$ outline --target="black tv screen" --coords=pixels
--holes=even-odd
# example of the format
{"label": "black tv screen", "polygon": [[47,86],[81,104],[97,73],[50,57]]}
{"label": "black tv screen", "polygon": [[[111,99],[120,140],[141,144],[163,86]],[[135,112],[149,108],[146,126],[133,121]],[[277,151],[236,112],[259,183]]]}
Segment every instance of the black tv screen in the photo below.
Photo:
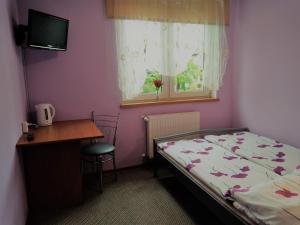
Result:
{"label": "black tv screen", "polygon": [[28,34],[27,45],[31,47],[47,49],[54,50],[61,50],[63,51],[67,49],[68,26],[69,22],[67,19],[62,18],[51,15],[41,12],[35,10],[29,9],[28,18]]}

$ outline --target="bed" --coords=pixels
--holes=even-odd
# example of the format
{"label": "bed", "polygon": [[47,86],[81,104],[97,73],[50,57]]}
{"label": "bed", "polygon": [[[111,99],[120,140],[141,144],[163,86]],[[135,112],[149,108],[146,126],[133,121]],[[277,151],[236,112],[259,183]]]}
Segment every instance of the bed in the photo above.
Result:
{"label": "bed", "polygon": [[[202,130],[180,134],[154,139],[154,174],[158,177],[158,169],[162,167],[166,168],[174,174],[178,179],[182,183],[207,207],[225,224],[264,224],[268,223],[273,224],[279,224],[286,220],[290,224],[300,224],[300,215],[298,215],[298,200],[300,205],[300,174],[297,169],[300,163],[299,150],[276,141],[249,133],[247,128],[240,129],[222,129]],[[285,188],[277,190],[279,184],[296,191],[287,194]],[[274,190],[275,195],[281,194],[282,201],[279,201],[277,196],[267,195],[269,190]],[[275,198],[278,205],[279,211],[275,209],[269,210],[273,203]],[[256,154],[254,146],[260,150],[260,154],[253,158],[253,154]],[[275,169],[284,163],[281,170]],[[256,197],[257,201],[250,201]],[[286,204],[285,206],[280,208],[282,204]],[[261,207],[256,207],[258,203]],[[261,212],[266,213],[261,216]],[[291,162],[289,165],[287,161]]]}

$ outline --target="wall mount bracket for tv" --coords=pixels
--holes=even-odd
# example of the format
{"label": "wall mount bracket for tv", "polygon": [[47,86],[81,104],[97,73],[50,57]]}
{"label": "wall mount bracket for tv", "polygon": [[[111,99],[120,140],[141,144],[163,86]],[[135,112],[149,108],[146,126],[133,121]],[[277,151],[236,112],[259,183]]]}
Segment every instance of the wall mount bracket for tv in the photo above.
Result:
{"label": "wall mount bracket for tv", "polygon": [[28,26],[27,25],[23,25],[21,24],[16,27],[15,35],[16,43],[19,46],[23,45],[23,44],[25,41],[27,37],[28,30]]}

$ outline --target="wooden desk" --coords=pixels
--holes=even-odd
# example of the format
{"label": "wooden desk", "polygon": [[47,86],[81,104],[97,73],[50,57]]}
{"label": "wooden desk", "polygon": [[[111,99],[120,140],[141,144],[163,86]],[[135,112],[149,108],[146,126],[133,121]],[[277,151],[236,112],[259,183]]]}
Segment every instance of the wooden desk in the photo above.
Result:
{"label": "wooden desk", "polygon": [[34,141],[26,141],[26,135],[23,135],[17,143],[17,147],[22,150],[24,161],[25,173],[29,208],[31,212],[39,211],[45,209],[51,209],[62,208],[78,204],[82,201],[82,180],[80,168],[81,163],[80,150],[80,144],[82,140],[94,139],[103,137],[103,133],[99,130],[91,120],[76,120],[72,121],[67,121],[55,122],[52,126],[40,127],[33,131],[34,135]]}

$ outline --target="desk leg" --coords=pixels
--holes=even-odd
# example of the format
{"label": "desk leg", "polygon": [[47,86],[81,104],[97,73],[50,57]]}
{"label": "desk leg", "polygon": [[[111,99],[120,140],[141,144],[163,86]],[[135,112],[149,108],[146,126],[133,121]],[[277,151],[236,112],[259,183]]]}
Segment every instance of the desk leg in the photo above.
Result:
{"label": "desk leg", "polygon": [[81,164],[79,143],[59,143],[55,144],[41,145],[28,147],[28,149],[24,149],[24,161],[26,182],[30,211],[39,211],[45,209],[51,209],[64,208],[70,206],[76,205],[82,202],[82,179],[80,171],[80,166]]}

